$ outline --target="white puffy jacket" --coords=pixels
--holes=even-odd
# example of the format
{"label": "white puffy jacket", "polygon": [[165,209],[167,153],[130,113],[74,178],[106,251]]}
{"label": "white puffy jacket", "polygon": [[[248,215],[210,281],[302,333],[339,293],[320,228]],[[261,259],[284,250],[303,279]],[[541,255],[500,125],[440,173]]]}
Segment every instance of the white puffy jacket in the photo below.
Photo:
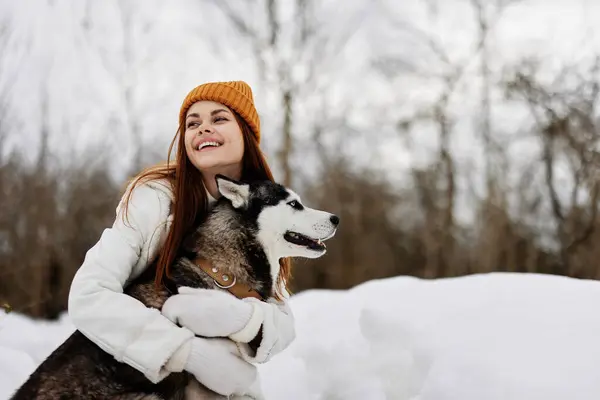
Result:
{"label": "white puffy jacket", "polygon": [[[127,364],[140,371],[152,382],[158,382],[170,373],[165,367],[165,363],[183,365],[188,354],[181,354],[182,350],[191,346],[181,346],[195,335],[189,329],[177,326],[155,309],[146,307],[134,298],[123,294],[123,288],[131,280],[138,276],[154,258],[162,245],[172,221],[170,207],[173,198],[170,185],[162,181],[151,181],[138,186],[133,190],[128,209],[128,220],[125,224],[121,217],[124,197],[116,209],[117,216],[111,228],[105,229],[97,243],[87,252],[83,263],[75,275],[70,290],[68,305],[69,316],[76,328],[117,360]],[[255,355],[243,354],[248,361],[265,362],[272,355],[286,348],[295,336],[293,315],[286,300],[279,302],[269,298],[268,303],[262,303],[263,310],[270,316],[264,320],[263,339]],[[210,202],[215,200],[209,196]]]}

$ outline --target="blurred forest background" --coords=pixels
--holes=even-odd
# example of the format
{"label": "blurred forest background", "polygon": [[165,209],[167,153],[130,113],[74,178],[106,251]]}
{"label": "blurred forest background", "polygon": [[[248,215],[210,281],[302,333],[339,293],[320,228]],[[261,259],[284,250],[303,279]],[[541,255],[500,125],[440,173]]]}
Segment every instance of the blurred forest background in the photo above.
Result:
{"label": "blurred forest background", "polygon": [[367,280],[402,275],[435,278],[498,271],[547,273],[600,280],[600,143],[598,103],[600,88],[600,7],[595,1],[475,0],[235,0],[119,1],[63,0],[0,0],[0,302],[35,317],[53,318],[65,310],[70,282],[86,253],[115,218],[115,209],[127,179],[142,167],[166,159],[168,145],[175,132],[179,106],[187,91],[205,81],[243,79],[252,85],[263,125],[263,146],[278,180],[294,188],[309,205],[337,213],[342,221],[337,236],[329,242],[327,255],[320,259],[295,261],[293,292],[314,288],[346,289]]}

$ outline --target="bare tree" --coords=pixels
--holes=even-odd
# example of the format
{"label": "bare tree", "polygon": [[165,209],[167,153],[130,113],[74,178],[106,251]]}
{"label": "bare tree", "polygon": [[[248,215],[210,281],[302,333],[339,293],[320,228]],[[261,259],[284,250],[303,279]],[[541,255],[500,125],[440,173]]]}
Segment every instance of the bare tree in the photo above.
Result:
{"label": "bare tree", "polygon": [[[548,87],[540,83],[529,65],[516,70],[513,75],[506,83],[507,90],[510,95],[523,100],[529,107],[534,117],[541,144],[541,160],[550,209],[555,221],[557,240],[559,244],[560,259],[564,269],[574,274],[582,273],[579,267],[573,265],[573,254],[593,238],[599,222],[598,211],[600,200],[600,153],[598,149],[600,142],[600,130],[597,123],[598,117],[597,105],[600,91],[600,83],[598,79],[598,69],[600,65],[599,57],[583,77],[576,71],[564,70],[552,87]],[[571,171],[570,188],[568,196],[565,184],[558,185],[555,173],[560,164],[569,166]],[[572,81],[574,77],[582,80],[572,89],[561,88],[561,81]]]}
{"label": "bare tree", "polygon": [[[133,154],[130,171],[137,171],[142,167],[147,150],[144,138],[144,130],[140,123],[142,119],[141,105],[137,97],[138,89],[138,77],[141,71],[149,66],[156,55],[148,50],[152,41],[151,39],[155,23],[153,19],[144,18],[138,9],[139,4],[131,0],[120,0],[116,2],[118,13],[118,18],[122,41],[118,52],[106,51],[97,40],[102,40],[94,32],[95,25],[93,6],[91,0],[86,0],[81,26],[89,43],[96,48],[101,63],[114,79],[122,100],[125,130],[130,140],[130,144]],[[159,14],[160,10],[154,11]]]}
{"label": "bare tree", "polygon": [[296,0],[292,1],[270,0],[251,2],[228,2],[213,0],[212,3],[219,9],[239,35],[252,49],[260,81],[263,86],[276,93],[278,103],[281,110],[281,144],[276,156],[282,171],[282,183],[293,186],[292,162],[295,152],[294,130],[297,125],[296,120],[297,108],[305,96],[318,94],[323,88],[318,86],[322,84],[320,76],[331,73],[332,64],[356,30],[357,26],[336,27],[331,31],[332,24],[324,24],[318,12],[319,3],[313,0]]}
{"label": "bare tree", "polygon": [[[436,276],[443,268],[444,260],[450,257],[454,225],[454,216],[456,168],[450,147],[454,122],[448,111],[448,107],[457,87],[465,73],[470,60],[457,66],[453,63],[443,46],[427,33],[413,26],[408,22],[391,19],[392,28],[408,34],[428,50],[442,66],[442,74],[433,76],[443,81],[443,87],[437,99],[426,108],[417,110],[415,114],[401,119],[397,123],[399,131],[405,136],[418,123],[433,121],[437,128],[438,136],[438,158],[432,167],[424,170],[415,170],[413,175],[421,204],[421,208],[425,214],[424,242],[428,248],[425,270],[427,276]],[[403,73],[415,73],[426,76],[431,75],[424,71],[415,70],[409,61],[393,56],[388,56],[377,59],[374,66],[390,78]],[[393,14],[387,12],[385,7],[384,13],[388,18],[394,18]],[[443,193],[438,192],[438,187],[443,187]],[[445,200],[440,205],[440,199]]]}
{"label": "bare tree", "polygon": [[[416,188],[421,192],[422,209],[427,215],[425,220],[428,227],[424,229],[425,241],[429,247],[428,270],[431,276],[436,276],[444,268],[444,263],[454,255],[456,229],[455,212],[457,191],[456,184],[458,177],[457,165],[451,149],[456,116],[451,114],[450,107],[460,85],[473,78],[473,65],[479,61],[479,80],[481,84],[481,100],[480,125],[477,129],[483,140],[487,195],[493,203],[504,203],[502,191],[498,187],[500,174],[503,169],[500,164],[505,157],[503,149],[494,139],[491,115],[492,110],[491,91],[494,84],[490,71],[488,38],[490,33],[506,8],[516,1],[499,1],[495,3],[483,2],[479,0],[469,0],[477,26],[475,45],[471,53],[464,60],[453,61],[451,56],[441,43],[430,33],[416,27],[410,22],[397,19],[384,2],[379,3],[393,30],[407,35],[417,47],[427,50],[433,60],[424,70],[417,66],[412,61],[395,55],[382,57],[375,64],[376,68],[389,77],[405,74],[411,74],[442,82],[438,97],[427,106],[418,110],[412,115],[401,119],[396,123],[402,135],[409,135],[411,131],[418,128],[422,122],[432,122],[437,126],[438,140],[437,158],[432,167],[415,172]],[[433,19],[437,13],[438,1],[429,1],[425,4]],[[489,217],[483,209],[484,219]]]}
{"label": "bare tree", "polygon": [[0,165],[2,165],[2,159],[5,155],[5,143],[11,127],[8,120],[9,104],[9,97],[12,91],[12,87],[16,81],[15,77],[17,72],[7,66],[9,60],[17,56],[11,52],[9,45],[12,33],[11,24],[7,16],[0,16]]}

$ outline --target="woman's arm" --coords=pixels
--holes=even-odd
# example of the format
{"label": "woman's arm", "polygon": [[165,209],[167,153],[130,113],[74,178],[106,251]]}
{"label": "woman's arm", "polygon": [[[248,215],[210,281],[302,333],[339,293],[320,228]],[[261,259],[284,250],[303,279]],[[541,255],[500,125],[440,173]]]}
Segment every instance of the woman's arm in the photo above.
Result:
{"label": "woman's arm", "polygon": [[146,185],[141,185],[132,191],[126,223],[122,220],[121,205],[117,208],[117,217],[112,227],[104,230],[99,240],[87,253],[83,263],[75,275],[69,292],[68,307],[70,319],[79,331],[120,362],[125,363],[140,371],[152,382],[158,382],[170,373],[164,366],[176,352],[178,360],[171,360],[170,365],[176,365],[178,369],[183,367],[188,354],[183,354],[184,344],[195,335],[188,329],[176,326],[156,309],[148,308],[137,300],[123,293],[123,288],[129,280],[140,274],[146,266],[151,254],[142,254],[142,250],[153,234],[159,235],[156,229],[163,229],[168,213],[169,198],[159,190]]}

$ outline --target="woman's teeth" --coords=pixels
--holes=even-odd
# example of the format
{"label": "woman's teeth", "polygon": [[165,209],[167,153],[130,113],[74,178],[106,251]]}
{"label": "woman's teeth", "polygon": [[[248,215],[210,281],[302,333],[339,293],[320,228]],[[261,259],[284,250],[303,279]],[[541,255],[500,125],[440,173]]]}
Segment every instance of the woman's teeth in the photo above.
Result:
{"label": "woman's teeth", "polygon": [[212,147],[217,147],[221,146],[221,144],[217,142],[211,141],[209,142],[204,142],[199,145],[197,149],[198,150],[200,150],[204,148],[205,147],[211,146]]}

